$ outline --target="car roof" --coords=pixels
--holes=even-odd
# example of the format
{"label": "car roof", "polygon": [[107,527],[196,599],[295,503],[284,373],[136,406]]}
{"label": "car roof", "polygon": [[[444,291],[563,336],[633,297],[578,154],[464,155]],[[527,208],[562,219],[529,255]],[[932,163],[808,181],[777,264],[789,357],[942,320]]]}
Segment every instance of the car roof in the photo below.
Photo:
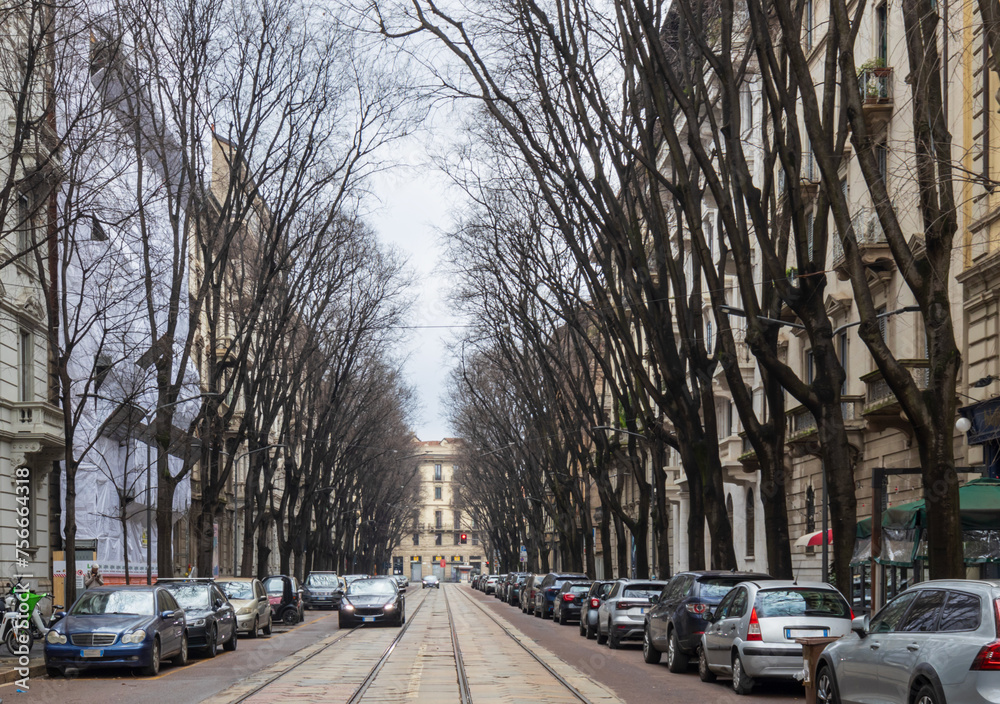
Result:
{"label": "car roof", "polygon": [[722,570],[691,570],[677,573],[673,577],[688,576],[694,576],[699,579],[706,577],[743,577],[745,581],[771,579],[770,575],[765,573],[746,571]]}
{"label": "car roof", "polygon": [[832,591],[837,591],[835,587],[825,582],[819,582],[788,580],[769,580],[763,581],[745,580],[745,583],[750,583],[759,588],[768,590],[796,588],[816,589]]}
{"label": "car roof", "polygon": [[216,579],[219,582],[223,582],[227,583],[236,582],[248,583],[256,581],[260,581],[255,577],[220,577]]}

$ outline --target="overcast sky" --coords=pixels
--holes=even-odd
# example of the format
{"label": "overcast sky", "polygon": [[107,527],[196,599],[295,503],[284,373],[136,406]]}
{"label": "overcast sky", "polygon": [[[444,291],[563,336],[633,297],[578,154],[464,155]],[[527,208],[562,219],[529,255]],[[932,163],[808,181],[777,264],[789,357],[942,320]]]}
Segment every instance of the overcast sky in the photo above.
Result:
{"label": "overcast sky", "polygon": [[424,327],[410,331],[409,358],[406,368],[408,382],[417,389],[420,405],[415,431],[421,440],[439,439],[452,434],[447,422],[441,400],[447,378],[453,363],[450,340],[460,331],[448,326],[458,324],[445,299],[448,284],[442,265],[444,250],[439,233],[452,222],[446,178],[429,167],[412,166],[424,159],[421,148],[415,147],[409,158],[411,166],[380,174],[376,178],[374,186],[381,203],[373,204],[369,219],[383,241],[399,249],[406,257],[415,276],[413,314],[408,324]]}

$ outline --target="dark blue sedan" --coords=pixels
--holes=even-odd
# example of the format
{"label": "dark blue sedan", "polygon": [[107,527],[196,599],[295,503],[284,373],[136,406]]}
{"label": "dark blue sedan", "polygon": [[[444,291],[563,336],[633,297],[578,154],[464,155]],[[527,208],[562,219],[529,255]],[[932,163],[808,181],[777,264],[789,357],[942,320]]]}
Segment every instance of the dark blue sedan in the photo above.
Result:
{"label": "dark blue sedan", "polygon": [[188,650],[185,614],[167,588],[154,586],[107,586],[88,590],[79,597],[68,612],[54,623],[45,638],[45,661],[47,674],[51,677],[64,674],[66,669],[82,669],[128,667],[140,670],[142,674],[157,675],[163,658],[171,658],[174,665],[187,664]]}

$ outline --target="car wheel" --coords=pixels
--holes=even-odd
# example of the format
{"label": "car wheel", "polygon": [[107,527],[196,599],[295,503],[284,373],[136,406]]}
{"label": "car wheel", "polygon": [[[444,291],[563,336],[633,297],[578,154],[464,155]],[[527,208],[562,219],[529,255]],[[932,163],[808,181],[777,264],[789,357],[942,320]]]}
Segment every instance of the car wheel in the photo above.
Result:
{"label": "car wheel", "polygon": [[937,693],[931,684],[927,683],[922,686],[913,700],[914,704],[939,704],[939,699]]}
{"label": "car wheel", "polygon": [[586,625],[582,616],[581,617],[579,627],[579,635],[582,637],[586,637],[587,633],[586,632]]}
{"label": "car wheel", "polygon": [[283,612],[282,617],[282,621],[285,625],[290,626],[295,625],[298,621],[298,611],[293,608],[288,608]]}
{"label": "car wheel", "polygon": [[703,649],[699,647],[698,652],[699,659],[698,664],[698,671],[701,681],[708,683],[715,682],[717,678],[714,672],[709,668],[706,656]]}
{"label": "car wheel", "polygon": [[206,645],[203,650],[204,657],[210,659],[216,657],[218,648],[217,637],[217,633],[213,627],[208,630],[206,634]]}
{"label": "car wheel", "polygon": [[185,666],[188,662],[188,640],[187,635],[185,632],[182,636],[180,651],[171,659],[172,665],[179,667]]}
{"label": "car wheel", "polygon": [[259,620],[260,619],[256,618],[255,619],[249,632],[248,635],[251,638],[258,638]]}
{"label": "car wheel", "polygon": [[231,652],[236,650],[238,646],[237,630],[234,625],[230,638],[223,644],[224,650]]}
{"label": "car wheel", "polygon": [[837,692],[833,674],[830,667],[822,666],[817,674],[816,683],[816,698],[817,704],[840,704],[839,696]]}
{"label": "car wheel", "polygon": [[272,628],[273,626],[272,619],[269,615],[267,625],[262,629],[263,635],[270,636],[272,633]]}
{"label": "car wheel", "polygon": [[598,620],[596,627],[596,641],[599,645],[603,645],[607,643],[608,635],[602,633],[600,625]]}
{"label": "car wheel", "polygon": [[669,670],[674,673],[682,673],[687,671],[688,665],[688,658],[682,651],[675,631],[671,630],[669,638],[667,654],[667,665]]}
{"label": "car wheel", "polygon": [[598,630],[596,624],[593,625],[588,622],[586,628],[586,638],[589,640],[597,638],[598,635],[597,630]]}
{"label": "car wheel", "polygon": [[350,628],[350,623],[348,619],[346,619],[341,615],[338,620],[338,624],[340,629]]}
{"label": "car wheel", "polygon": [[50,667],[46,666],[46,675],[50,678],[58,678],[64,676],[64,672],[61,668],[55,667]]}
{"label": "car wheel", "polygon": [[608,628],[608,635],[607,644],[610,649],[620,649],[621,644],[620,638],[616,634],[612,627],[612,625],[609,621]]}
{"label": "car wheel", "polygon": [[160,643],[158,637],[154,637],[152,645],[151,657],[150,664],[143,668],[142,669],[142,674],[149,676],[154,676],[158,675],[160,668]]}
{"label": "car wheel", "polygon": [[643,654],[644,662],[648,664],[658,664],[661,659],[661,653],[654,646],[651,641],[648,628],[644,630],[643,643]]}
{"label": "car wheel", "polygon": [[559,619],[558,621],[560,625],[568,625],[568,620],[567,618],[564,610],[560,610]]}
{"label": "car wheel", "polygon": [[734,692],[739,695],[747,695],[751,693],[754,685],[753,679],[746,674],[741,659],[738,654],[734,654],[732,666],[732,687]]}

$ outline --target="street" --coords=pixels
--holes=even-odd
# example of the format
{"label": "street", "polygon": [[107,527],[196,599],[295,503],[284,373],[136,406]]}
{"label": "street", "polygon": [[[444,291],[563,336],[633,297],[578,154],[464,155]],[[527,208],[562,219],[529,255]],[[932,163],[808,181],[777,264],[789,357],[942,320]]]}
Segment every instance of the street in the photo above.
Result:
{"label": "street", "polygon": [[[534,618],[463,585],[446,584],[440,589],[408,589],[406,629],[366,627],[340,632],[336,612],[308,612],[304,623],[290,629],[277,629],[271,638],[241,639],[236,653],[222,653],[210,660],[193,658],[186,667],[165,666],[159,676],[146,678],[125,671],[95,672],[64,678],[32,678],[29,691],[19,691],[15,684],[0,686],[0,694],[6,702],[69,702],[111,704],[130,702],[153,702],[226,704],[295,701],[309,702],[470,701],[607,702],[689,701],[740,702],[726,683],[702,684],[693,669],[686,675],[673,675],[663,666],[644,665],[638,644],[612,650],[580,637],[576,628]],[[804,694],[799,684],[762,684],[753,699],[763,704],[801,700]]]}

